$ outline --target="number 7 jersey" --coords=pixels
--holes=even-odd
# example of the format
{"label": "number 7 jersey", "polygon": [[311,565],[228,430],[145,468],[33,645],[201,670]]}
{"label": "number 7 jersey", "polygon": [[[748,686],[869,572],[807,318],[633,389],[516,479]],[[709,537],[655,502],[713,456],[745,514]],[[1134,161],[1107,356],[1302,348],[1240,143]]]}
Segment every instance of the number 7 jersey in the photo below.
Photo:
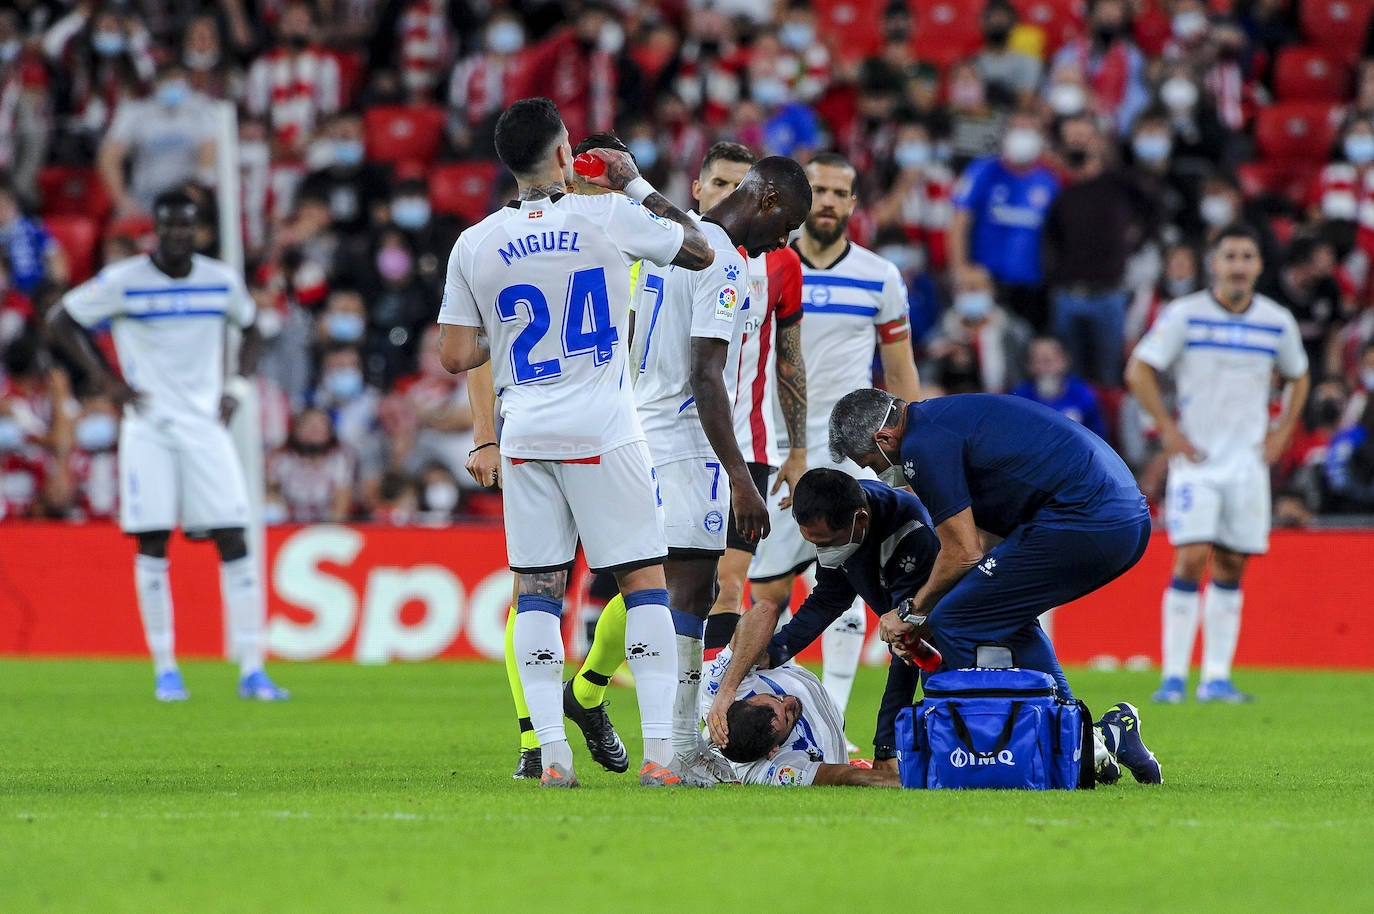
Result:
{"label": "number 7 jersey", "polygon": [[531,201],[514,201],[461,234],[451,253],[438,323],[483,328],[490,343],[493,376],[504,423],[500,450],[508,457],[541,460],[573,460],[597,456],[644,437],[636,415],[626,356],[631,263],[641,258],[665,266],[676,256],[683,242],[683,227],[653,214],[622,194],[559,196]]}

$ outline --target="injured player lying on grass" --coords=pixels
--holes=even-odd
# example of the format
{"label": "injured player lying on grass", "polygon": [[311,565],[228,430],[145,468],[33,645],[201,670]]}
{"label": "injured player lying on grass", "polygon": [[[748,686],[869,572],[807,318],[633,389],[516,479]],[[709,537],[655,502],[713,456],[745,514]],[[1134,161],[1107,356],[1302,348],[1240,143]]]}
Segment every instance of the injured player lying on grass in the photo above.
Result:
{"label": "injured player lying on grass", "polygon": [[[841,712],[819,680],[806,669],[789,661],[776,669],[750,670],[736,691],[736,699],[727,712],[729,742],[718,750],[731,764],[741,783],[777,786],[861,786],[900,787],[896,768],[873,768],[870,762],[849,760]],[[714,674],[703,688],[703,714],[713,698],[729,661],[727,650],[709,668]]]}

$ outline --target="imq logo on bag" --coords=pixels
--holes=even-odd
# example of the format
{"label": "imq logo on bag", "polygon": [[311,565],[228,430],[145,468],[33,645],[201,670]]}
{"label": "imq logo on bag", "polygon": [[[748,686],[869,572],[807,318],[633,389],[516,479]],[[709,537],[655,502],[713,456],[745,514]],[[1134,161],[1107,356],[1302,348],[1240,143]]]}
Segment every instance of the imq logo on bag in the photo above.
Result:
{"label": "imq logo on bag", "polygon": [[949,756],[951,765],[957,769],[974,766],[982,766],[1002,764],[1012,766],[1016,764],[1012,751],[1008,749],[1003,749],[995,755],[977,755],[968,752],[961,748],[956,748]]}

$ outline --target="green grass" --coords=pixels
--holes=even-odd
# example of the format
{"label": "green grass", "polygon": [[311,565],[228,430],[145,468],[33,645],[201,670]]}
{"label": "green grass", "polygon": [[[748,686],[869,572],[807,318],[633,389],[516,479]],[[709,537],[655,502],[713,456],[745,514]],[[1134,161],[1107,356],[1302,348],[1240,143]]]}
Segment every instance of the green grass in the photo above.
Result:
{"label": "green grass", "polygon": [[[373,667],[321,664],[273,668],[297,698],[282,706],[246,704],[233,697],[234,671],[224,664],[186,664],[189,704],[157,705],[144,662],[0,662],[0,911],[499,911],[544,908],[603,911],[1056,911],[1374,911],[1374,782],[1369,765],[1374,755],[1374,675],[1328,673],[1243,673],[1239,681],[1261,698],[1251,707],[1145,707],[1154,674],[1075,672],[1076,688],[1095,710],[1126,696],[1142,704],[1145,736],[1164,764],[1166,785],[1150,789],[1129,781],[1093,792],[959,793],[841,789],[718,788],[710,791],[640,791],[630,775],[610,776],[579,756],[583,790],[557,793],[509,779],[517,752],[503,670],[496,665],[455,663]],[[863,671],[851,709],[860,743],[881,682],[874,671]],[[613,716],[627,737],[638,733],[632,692],[612,689]]]}

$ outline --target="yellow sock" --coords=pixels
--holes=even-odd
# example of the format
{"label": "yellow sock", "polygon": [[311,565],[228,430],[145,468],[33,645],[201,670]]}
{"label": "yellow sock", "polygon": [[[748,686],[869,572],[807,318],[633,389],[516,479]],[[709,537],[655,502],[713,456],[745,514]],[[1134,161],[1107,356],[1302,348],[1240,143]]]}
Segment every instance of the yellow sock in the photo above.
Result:
{"label": "yellow sock", "polygon": [[587,708],[595,707],[603,701],[607,685],[616,671],[625,661],[626,605],[622,596],[617,594],[604,608],[597,623],[593,640],[583,664],[573,681],[573,693],[578,703]]}
{"label": "yellow sock", "polygon": [[516,710],[520,734],[520,749],[524,750],[539,749],[539,743],[534,732],[519,675],[519,671],[514,654],[514,622],[516,615],[516,608],[513,604],[509,610],[505,633],[505,662],[509,685]]}

